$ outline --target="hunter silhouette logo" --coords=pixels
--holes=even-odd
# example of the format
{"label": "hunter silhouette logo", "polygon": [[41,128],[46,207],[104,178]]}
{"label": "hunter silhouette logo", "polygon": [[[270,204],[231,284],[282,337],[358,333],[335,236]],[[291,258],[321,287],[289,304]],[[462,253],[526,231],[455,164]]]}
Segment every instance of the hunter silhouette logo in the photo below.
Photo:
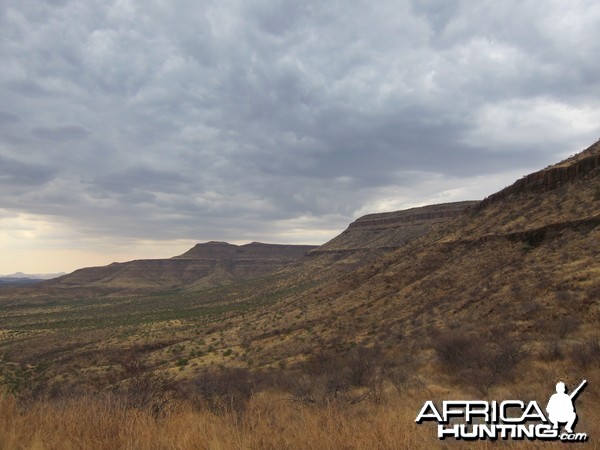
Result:
{"label": "hunter silhouette logo", "polygon": [[556,385],[556,393],[551,396],[546,408],[549,420],[553,423],[553,429],[559,429],[559,422],[566,422],[565,432],[569,433],[573,433],[573,427],[577,419],[577,416],[574,408],[573,401],[578,394],[588,381],[585,380],[569,395],[565,393],[566,389],[565,383],[559,381]]}
{"label": "hunter silhouette logo", "polygon": [[[577,414],[573,403],[588,382],[584,380],[568,395],[565,383],[561,381],[556,384],[556,392],[550,398],[546,407],[547,417],[536,401],[524,402],[520,400],[491,401],[477,400],[457,400],[443,401],[440,409],[431,401],[425,402],[415,421],[419,424],[425,421],[434,421],[438,424],[437,433],[438,439],[454,438],[458,440],[512,439],[519,440],[555,440],[581,442],[587,441],[588,437],[586,433],[575,433],[573,429],[577,421]],[[565,424],[564,430],[561,434],[561,424]]]}

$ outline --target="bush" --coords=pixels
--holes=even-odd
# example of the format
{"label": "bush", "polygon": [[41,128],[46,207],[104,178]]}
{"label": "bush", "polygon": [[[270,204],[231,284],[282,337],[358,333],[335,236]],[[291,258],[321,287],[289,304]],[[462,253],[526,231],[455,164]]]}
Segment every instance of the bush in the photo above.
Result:
{"label": "bush", "polygon": [[563,339],[568,335],[579,328],[581,322],[576,317],[570,316],[562,316],[554,324],[557,335],[562,339]]}
{"label": "bush", "polygon": [[244,411],[254,391],[255,383],[247,369],[235,368],[237,369],[228,369],[218,373],[206,373],[192,381],[192,394],[196,399],[197,404],[202,407],[205,407],[215,414],[223,414],[229,412],[240,414]]}
{"label": "bush", "polygon": [[483,394],[487,394],[490,388],[498,384],[512,380],[517,366],[525,357],[526,353],[521,342],[514,340],[504,339],[487,342],[480,337],[473,337],[459,331],[451,331],[438,334],[432,344],[442,367],[448,373],[459,383],[474,387]]}
{"label": "bush", "polygon": [[555,339],[548,343],[546,347],[539,352],[539,358],[543,361],[549,362],[563,359],[563,352],[559,341]]}
{"label": "bush", "polygon": [[381,351],[377,348],[358,347],[344,353],[322,352],[314,354],[304,363],[300,365],[295,373],[291,373],[283,382],[283,387],[291,394],[294,401],[315,405],[321,405],[337,403],[352,405],[367,399],[377,403],[382,400],[383,390],[384,368],[381,362]]}
{"label": "bush", "polygon": [[573,361],[579,368],[584,369],[591,367],[600,367],[600,338],[596,336],[588,338],[581,343],[574,345],[571,352],[571,357]]}
{"label": "bush", "polygon": [[181,357],[183,358],[178,358],[178,360],[176,362],[176,366],[182,367],[187,365],[188,364],[188,360],[189,359]]}
{"label": "bush", "polygon": [[124,401],[126,407],[150,410],[154,417],[158,417],[164,414],[167,407],[171,402],[179,396],[179,387],[176,383],[173,376],[162,373],[158,373],[153,371],[145,364],[137,353],[133,352],[122,357],[118,362],[121,371],[116,375],[120,380],[113,386],[113,393]]}

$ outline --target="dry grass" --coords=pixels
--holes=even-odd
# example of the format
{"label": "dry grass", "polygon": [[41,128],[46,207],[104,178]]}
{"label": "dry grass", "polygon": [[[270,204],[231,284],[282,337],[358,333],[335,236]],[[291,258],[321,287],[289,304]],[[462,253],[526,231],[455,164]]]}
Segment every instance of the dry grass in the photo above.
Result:
{"label": "dry grass", "polygon": [[[165,418],[157,419],[145,411],[124,408],[111,401],[88,398],[55,403],[39,402],[24,410],[20,409],[13,398],[5,396],[0,398],[0,447],[4,449],[54,449],[58,450],[85,449],[342,449],[390,449],[443,448],[461,446],[464,442],[436,440],[434,426],[430,424],[416,425],[414,419],[422,403],[422,398],[390,396],[381,406],[367,403],[351,408],[335,407],[313,408],[292,404],[280,395],[270,392],[255,396],[243,417],[231,414],[216,415],[206,411],[198,411],[185,404],[177,405]],[[505,448],[553,448],[552,444],[545,442],[529,442],[523,443],[506,441],[502,443]],[[587,419],[581,428],[593,437],[600,434],[597,417],[588,417],[591,409],[584,410]],[[483,441],[468,445],[477,448],[490,448],[495,443]]]}
{"label": "dry grass", "polygon": [[[411,409],[399,410],[390,405],[378,407],[370,405],[354,410],[332,407],[316,409],[293,405],[267,394],[253,399],[242,419],[235,415],[217,415],[204,411],[194,411],[190,406],[180,405],[163,419],[156,419],[146,412],[133,409],[125,409],[109,402],[91,399],[69,401],[61,404],[38,403],[21,413],[13,399],[4,396],[0,402],[0,447],[4,449],[220,449],[284,449],[288,448],[325,449],[414,448],[423,443],[423,437],[411,429],[414,418]],[[431,439],[428,446],[436,444]]]}

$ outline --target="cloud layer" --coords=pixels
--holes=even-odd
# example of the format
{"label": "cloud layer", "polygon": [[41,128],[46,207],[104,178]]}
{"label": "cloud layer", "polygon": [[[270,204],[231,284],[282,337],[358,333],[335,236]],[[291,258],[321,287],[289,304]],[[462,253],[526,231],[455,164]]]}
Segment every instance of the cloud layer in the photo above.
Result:
{"label": "cloud layer", "polygon": [[198,240],[324,242],[359,214],[432,202],[477,198],[493,192],[517,177],[582,149],[600,137],[600,27],[600,5],[594,1],[390,1],[374,2],[269,0],[211,1],[135,1],[5,0],[0,7],[0,47],[3,60],[0,82],[0,207],[7,216],[34,216],[88,239],[145,241]]}

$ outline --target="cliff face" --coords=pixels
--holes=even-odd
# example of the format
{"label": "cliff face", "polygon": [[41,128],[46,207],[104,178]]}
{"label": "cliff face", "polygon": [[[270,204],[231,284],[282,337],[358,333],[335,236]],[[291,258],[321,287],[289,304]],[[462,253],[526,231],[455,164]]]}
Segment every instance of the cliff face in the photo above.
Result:
{"label": "cliff face", "polygon": [[447,219],[456,217],[462,213],[468,208],[478,203],[474,201],[464,201],[451,203],[431,205],[393,212],[364,215],[349,225],[349,228],[357,228],[372,227],[385,228],[394,227],[398,224],[402,224],[420,222],[429,222],[438,219]]}
{"label": "cliff face", "polygon": [[387,213],[370,214],[361,217],[349,225],[347,229],[338,236],[317,249],[312,251],[311,255],[330,252],[346,252],[397,248],[427,233],[433,226],[447,221],[460,215],[478,203],[473,201],[460,202],[425,206]]}
{"label": "cliff face", "polygon": [[171,289],[192,284],[219,285],[235,280],[264,275],[277,270],[293,262],[316,246],[290,245],[280,245],[255,243],[239,246],[223,242],[210,242],[197,245],[184,254],[168,259],[136,260],[123,263],[114,263],[107,266],[80,269],[70,274],[44,283],[44,287],[99,288],[108,291],[159,289]]}
{"label": "cliff face", "polygon": [[462,215],[478,203],[471,201],[432,205],[393,212],[370,214],[363,216],[354,221],[342,233],[323,245],[311,251],[290,268],[287,275],[290,279],[300,278],[314,280],[334,276],[351,271],[365,265],[391,251],[402,247],[410,242],[423,236],[434,228]]}
{"label": "cliff face", "polygon": [[489,205],[512,195],[529,192],[539,193],[554,190],[576,179],[582,177],[600,167],[600,140],[587,149],[580,153],[562,162],[544,169],[528,175],[518,180],[513,184],[494,194],[489,196],[480,203],[479,208],[483,208]]}

